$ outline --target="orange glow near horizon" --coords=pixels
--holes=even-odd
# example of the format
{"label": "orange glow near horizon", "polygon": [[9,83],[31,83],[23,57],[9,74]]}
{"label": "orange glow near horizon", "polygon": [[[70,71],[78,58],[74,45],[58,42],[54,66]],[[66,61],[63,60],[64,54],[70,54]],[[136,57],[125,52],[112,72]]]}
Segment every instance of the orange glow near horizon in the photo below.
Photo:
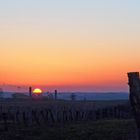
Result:
{"label": "orange glow near horizon", "polygon": [[[2,52],[3,52],[0,56],[1,60],[0,67],[1,67],[0,72],[0,82],[1,84],[5,83],[17,85],[40,85],[55,86],[59,86],[63,87],[71,85],[75,86],[90,85],[104,86],[108,86],[112,87],[112,83],[114,86],[115,84],[124,85],[127,83],[127,77],[126,73],[130,71],[139,71],[139,65],[140,55],[135,52],[135,55],[131,55],[131,48],[129,51],[129,48],[125,50],[120,47],[118,50],[117,46],[111,49],[111,45],[107,44],[100,44],[99,46],[93,43],[89,44],[89,48],[84,47],[78,48],[67,48],[59,46],[55,47],[52,44],[50,48],[45,47],[45,40],[41,47],[37,49],[37,45],[35,45],[36,40],[34,43],[29,49],[23,46],[20,48],[16,47],[14,51],[12,47],[10,48],[10,43],[6,42],[2,45],[0,41],[0,46],[5,46]],[[19,46],[22,42],[18,43],[14,41],[15,46]],[[27,42],[24,46],[29,46]],[[83,46],[82,41],[79,45]],[[115,46],[116,41],[112,46]],[[125,44],[126,48],[129,46]],[[6,46],[9,46],[7,49],[6,50]],[[138,48],[136,52],[139,52]]]}

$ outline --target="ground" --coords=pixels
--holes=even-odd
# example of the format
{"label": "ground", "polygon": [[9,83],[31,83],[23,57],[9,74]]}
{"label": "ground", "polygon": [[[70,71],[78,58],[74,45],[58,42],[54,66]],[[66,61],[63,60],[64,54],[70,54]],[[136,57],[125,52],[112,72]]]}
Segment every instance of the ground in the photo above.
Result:
{"label": "ground", "polygon": [[64,125],[65,124],[58,124],[46,126],[36,127],[32,126],[25,128],[26,127],[15,128],[10,129],[10,131],[1,133],[0,138],[2,140],[136,140],[136,128],[134,120],[102,120],[104,121],[88,122],[82,122],[70,124],[68,123]]}

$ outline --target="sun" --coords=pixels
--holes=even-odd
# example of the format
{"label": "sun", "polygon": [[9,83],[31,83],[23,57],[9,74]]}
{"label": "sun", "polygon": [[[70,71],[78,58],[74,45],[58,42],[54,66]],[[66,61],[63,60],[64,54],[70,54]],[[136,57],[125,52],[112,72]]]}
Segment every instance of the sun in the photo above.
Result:
{"label": "sun", "polygon": [[38,88],[35,88],[33,91],[34,94],[41,94],[42,92],[42,90]]}

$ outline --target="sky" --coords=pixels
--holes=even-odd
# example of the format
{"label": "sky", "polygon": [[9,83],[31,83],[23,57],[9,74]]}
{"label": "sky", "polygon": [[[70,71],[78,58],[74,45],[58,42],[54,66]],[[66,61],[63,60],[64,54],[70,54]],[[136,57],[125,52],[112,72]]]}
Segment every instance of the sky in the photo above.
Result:
{"label": "sky", "polygon": [[61,0],[26,0],[22,1],[16,0],[0,0],[0,76],[0,85],[3,86],[7,85],[7,87],[11,85],[25,86],[31,85],[38,86],[45,86],[47,90],[57,88],[62,91],[128,91],[127,78],[127,72],[132,71],[140,71],[140,44],[139,40],[140,36],[140,0]]}

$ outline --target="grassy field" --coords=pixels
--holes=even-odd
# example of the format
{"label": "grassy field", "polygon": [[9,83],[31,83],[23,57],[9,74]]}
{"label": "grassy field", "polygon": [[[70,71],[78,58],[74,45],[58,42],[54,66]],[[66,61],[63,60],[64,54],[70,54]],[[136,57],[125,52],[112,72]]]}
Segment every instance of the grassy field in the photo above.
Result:
{"label": "grassy field", "polygon": [[0,134],[0,139],[3,140],[136,140],[136,128],[135,124],[133,120],[103,120],[105,121],[87,122],[83,122],[72,124],[58,124],[46,126],[36,127],[32,126],[27,128],[23,127],[11,129],[9,132],[4,132]]}

